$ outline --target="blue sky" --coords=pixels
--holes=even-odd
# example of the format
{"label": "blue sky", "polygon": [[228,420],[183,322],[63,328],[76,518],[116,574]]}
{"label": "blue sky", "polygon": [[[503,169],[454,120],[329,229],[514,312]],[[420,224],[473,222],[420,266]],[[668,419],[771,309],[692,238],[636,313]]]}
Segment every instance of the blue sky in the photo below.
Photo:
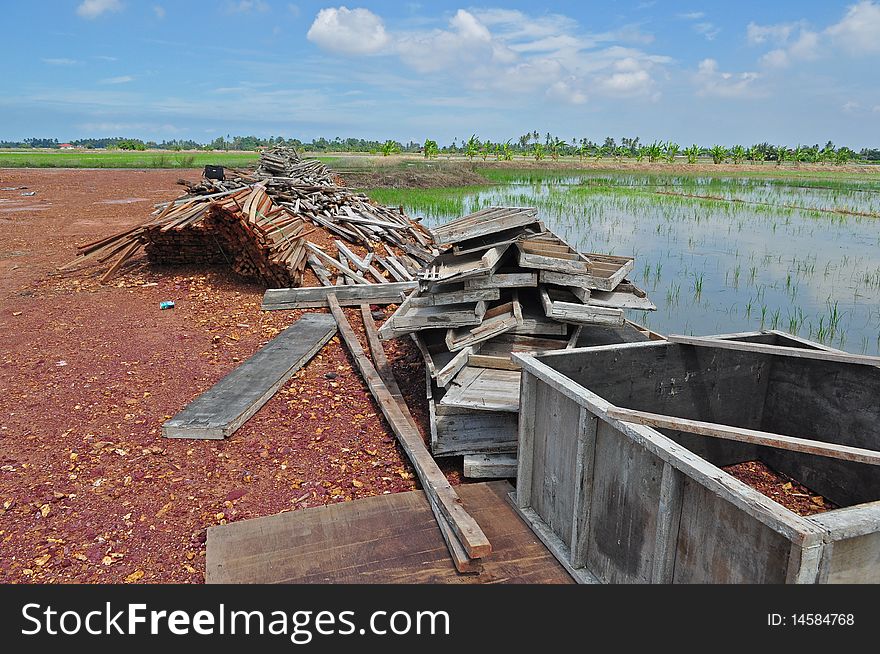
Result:
{"label": "blue sky", "polygon": [[203,142],[225,134],[283,135],[308,140],[320,136],[449,142],[474,134],[500,141],[534,130],[568,139],[641,136],[642,140],[671,139],[681,143],[824,143],[827,139],[854,147],[880,145],[880,0],[739,0],[735,2],[607,0],[600,2],[371,2],[358,0],[346,6],[325,2],[269,0],[49,0],[4,3],[0,60],[4,61],[0,97],[0,138],[129,136],[150,139],[193,138]]}

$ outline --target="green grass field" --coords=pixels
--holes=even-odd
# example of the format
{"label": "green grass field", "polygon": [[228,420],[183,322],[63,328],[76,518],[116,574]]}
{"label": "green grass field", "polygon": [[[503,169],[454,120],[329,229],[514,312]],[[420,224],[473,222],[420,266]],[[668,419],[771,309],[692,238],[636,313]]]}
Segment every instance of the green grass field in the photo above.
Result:
{"label": "green grass field", "polygon": [[206,152],[138,151],[18,150],[2,150],[0,154],[0,168],[200,168],[206,165],[221,165],[231,167],[243,167],[257,162],[258,156],[255,152]]}

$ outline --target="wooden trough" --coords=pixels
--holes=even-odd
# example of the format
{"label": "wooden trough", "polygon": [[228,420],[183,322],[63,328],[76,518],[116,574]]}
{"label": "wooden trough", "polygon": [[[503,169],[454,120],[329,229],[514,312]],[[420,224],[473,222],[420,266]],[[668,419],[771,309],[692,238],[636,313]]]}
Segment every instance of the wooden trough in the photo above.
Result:
{"label": "wooden trough", "polygon": [[[575,579],[584,583],[880,583],[880,427],[880,358],[854,356],[773,331],[697,339],[681,338],[512,356],[522,366],[517,491],[510,496],[517,509]],[[757,460],[795,479],[841,508],[801,517],[722,470],[721,466]]]}

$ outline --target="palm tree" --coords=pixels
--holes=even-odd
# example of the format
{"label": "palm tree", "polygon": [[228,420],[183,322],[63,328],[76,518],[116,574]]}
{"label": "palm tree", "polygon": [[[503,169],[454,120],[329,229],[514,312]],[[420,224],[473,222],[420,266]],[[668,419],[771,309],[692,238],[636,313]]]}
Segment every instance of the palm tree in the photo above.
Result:
{"label": "palm tree", "polygon": [[672,141],[668,141],[665,146],[665,156],[668,163],[673,163],[680,150],[680,146]]}
{"label": "palm tree", "polygon": [[381,147],[381,151],[383,156],[388,156],[392,154],[399,153],[400,149],[399,145],[393,140],[387,140]]}
{"label": "palm tree", "polygon": [[424,158],[432,158],[438,156],[439,152],[438,145],[436,141],[430,139],[426,139],[424,145]]}
{"label": "palm tree", "polygon": [[757,146],[755,144],[749,148],[748,152],[747,157],[750,161],[757,162],[763,162],[765,158],[765,155],[763,150]]}
{"label": "palm tree", "polygon": [[781,165],[787,158],[788,150],[787,146],[783,145],[779,145],[776,149],[776,153],[777,165]]}
{"label": "palm tree", "polygon": [[533,149],[533,155],[537,161],[541,161],[545,157],[545,153],[544,148],[540,143],[535,143]]}

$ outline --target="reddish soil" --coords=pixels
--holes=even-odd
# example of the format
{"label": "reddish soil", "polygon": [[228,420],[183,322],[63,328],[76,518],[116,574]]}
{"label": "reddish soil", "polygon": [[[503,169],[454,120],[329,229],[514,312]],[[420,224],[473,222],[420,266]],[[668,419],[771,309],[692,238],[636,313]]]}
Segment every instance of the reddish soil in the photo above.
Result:
{"label": "reddish soil", "polygon": [[[0,362],[0,582],[203,582],[207,526],[416,488],[413,472],[337,337],[227,441],[163,440],[160,425],[300,316],[301,312],[260,312],[263,287],[220,269],[156,268],[139,259],[108,285],[98,284],[99,268],[61,276],[54,269],[75,257],[75,246],[146,221],[152,203],[178,196],[180,171],[2,170],[0,187],[26,186],[37,195],[23,198],[21,190],[0,192],[0,338],[4,344]],[[423,428],[427,419],[423,364],[416,349],[404,338],[386,348],[410,406]],[[358,310],[346,310],[354,327],[361,323]],[[459,482],[453,461],[446,465],[453,483]],[[175,300],[174,310],[159,310],[162,300]],[[199,171],[183,171],[186,178],[197,179]]]}
{"label": "reddish soil", "polygon": [[722,468],[729,474],[795,513],[802,516],[808,516],[838,508],[838,507],[820,495],[815,493],[794,479],[776,471],[758,461],[750,461]]}

